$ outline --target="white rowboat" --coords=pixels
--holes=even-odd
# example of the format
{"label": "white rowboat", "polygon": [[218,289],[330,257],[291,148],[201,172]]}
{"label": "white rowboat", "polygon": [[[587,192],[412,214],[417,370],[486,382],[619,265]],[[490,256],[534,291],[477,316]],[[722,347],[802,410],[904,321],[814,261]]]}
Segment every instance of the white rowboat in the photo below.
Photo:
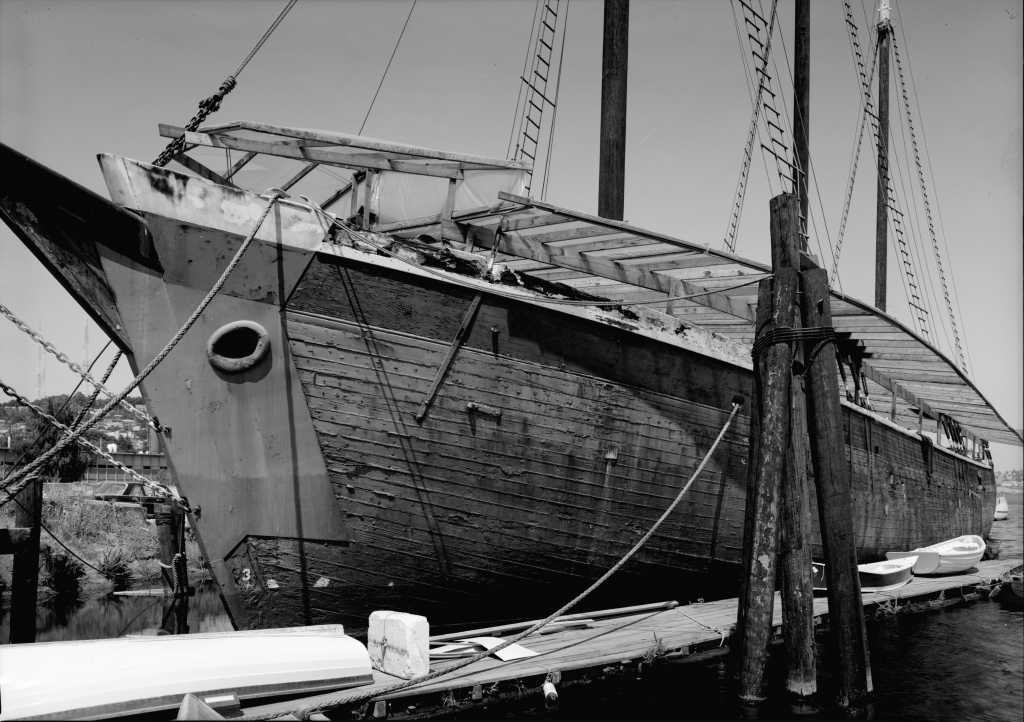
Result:
{"label": "white rowboat", "polygon": [[998,497],[994,514],[994,520],[999,521],[1006,520],[1008,517],[1008,504],[1005,497]]}
{"label": "white rowboat", "polygon": [[965,535],[926,547],[913,550],[910,554],[917,554],[921,552],[937,552],[940,559],[939,568],[928,573],[939,575],[962,573],[972,568],[981,560],[986,548],[985,542],[979,535]]}
{"label": "white rowboat", "polygon": [[[918,559],[917,555],[909,555],[902,558],[859,565],[858,568],[861,590],[865,592],[886,591],[901,587],[910,582],[914,574],[913,570]],[[815,592],[827,591],[827,587],[825,571],[825,565],[818,562],[812,562],[812,586]]]}
{"label": "white rowboat", "polygon": [[877,592],[893,590],[909,583],[913,576],[913,567],[918,560],[916,556],[910,556],[905,558],[871,563],[858,566],[861,588],[862,592]]}

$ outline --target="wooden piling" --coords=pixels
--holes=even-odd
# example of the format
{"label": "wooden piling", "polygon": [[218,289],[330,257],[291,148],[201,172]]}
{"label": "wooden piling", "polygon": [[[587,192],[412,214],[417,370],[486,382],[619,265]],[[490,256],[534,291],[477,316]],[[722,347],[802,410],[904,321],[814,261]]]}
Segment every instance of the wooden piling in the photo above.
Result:
{"label": "wooden piling", "polygon": [[16,512],[16,527],[30,529],[28,539],[17,547],[13,555],[9,641],[13,644],[36,642],[36,619],[40,542],[40,524],[42,508],[42,481],[37,477],[33,477],[17,496],[17,501],[14,505]]}
{"label": "wooden piling", "polygon": [[[838,655],[839,705],[847,707],[862,699],[872,688],[857,562],[852,513],[851,483],[846,463],[834,344],[822,344],[810,362],[807,377],[807,400],[811,455],[818,503],[821,536],[825,554],[830,620],[829,625]],[[805,328],[832,327],[828,281],[825,269],[811,269],[801,273],[802,291],[801,306]]]}
{"label": "wooden piling", "polygon": [[[779,531],[779,502],[782,480],[786,472],[790,441],[792,346],[786,342],[768,345],[754,360],[756,387],[760,393],[760,413],[759,436],[754,454],[755,471],[753,489],[748,491],[748,500],[743,567],[744,585],[738,613],[738,629],[743,629],[739,641],[739,697],[746,702],[763,699],[764,666],[772,630],[776,565]],[[771,303],[767,321],[758,325],[757,337],[762,338],[778,329],[792,327],[798,279],[795,238],[799,231],[798,202],[796,196],[786,194],[771,200],[771,214],[774,278],[763,282],[759,290],[759,317],[763,318],[763,301],[767,295]]]}
{"label": "wooden piling", "polygon": [[[783,630],[788,659],[787,690],[801,699],[816,693],[816,666],[814,653],[813,590],[811,571],[810,509],[807,472],[809,458],[803,374],[796,374],[790,382],[790,430],[785,472],[782,479],[779,550],[779,566],[783,615]],[[784,195],[773,200],[771,218],[772,263],[774,269],[785,268],[799,270],[801,264],[800,251],[804,245],[802,235],[805,226],[806,200],[802,195]],[[792,310],[791,327],[795,329],[803,328],[797,293],[789,299]],[[801,344],[794,344],[793,369],[802,370],[806,361]]]}

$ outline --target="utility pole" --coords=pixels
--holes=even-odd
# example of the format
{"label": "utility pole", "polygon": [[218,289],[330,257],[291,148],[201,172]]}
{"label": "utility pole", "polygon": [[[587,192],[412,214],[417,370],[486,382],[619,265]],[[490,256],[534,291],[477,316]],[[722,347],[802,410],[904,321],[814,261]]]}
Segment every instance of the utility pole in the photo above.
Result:
{"label": "utility pole", "polygon": [[604,0],[604,19],[600,142],[598,216],[622,221],[624,212],[624,179],[626,144],[626,119],[629,0]]}
{"label": "utility pole", "polygon": [[875,295],[875,307],[883,313],[886,309],[887,275],[887,239],[889,171],[888,156],[889,116],[889,62],[891,29],[889,0],[880,0],[879,13],[880,19],[877,27],[879,60],[878,91],[878,166],[876,230]]}

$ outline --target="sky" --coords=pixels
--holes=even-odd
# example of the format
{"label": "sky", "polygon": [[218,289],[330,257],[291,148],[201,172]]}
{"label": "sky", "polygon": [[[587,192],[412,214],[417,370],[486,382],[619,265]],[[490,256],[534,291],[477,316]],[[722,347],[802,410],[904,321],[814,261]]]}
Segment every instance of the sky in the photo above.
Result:
{"label": "sky", "polygon": [[[1022,62],[1024,1],[894,0],[894,21],[944,269],[973,381],[1013,426],[1024,427],[1024,203],[1022,199]],[[245,119],[280,125],[356,133],[365,118],[407,16],[410,21],[366,122],[364,135],[452,151],[506,158],[535,7],[533,0],[417,0],[387,0],[372,2],[300,0],[244,71],[211,122]],[[164,146],[157,123],[184,125],[197,107],[234,70],[283,7],[283,0],[218,0],[214,2],[97,0],[0,0],[0,141],[106,197],[96,155],[104,151],[150,162]],[[643,227],[721,249],[730,214],[752,108],[732,11],[730,2],[632,0],[630,18],[625,219]],[[812,2],[811,27],[812,250],[829,260],[838,233],[858,123],[860,98],[841,2]],[[596,214],[600,87],[602,4],[594,0],[562,0],[562,23],[568,17],[547,201]],[[102,332],[6,227],[0,223],[0,301],[74,359],[81,362],[86,327],[90,360],[106,342]],[[839,268],[842,291],[870,302],[873,295],[876,166],[865,138]],[[751,172],[736,252],[768,261],[768,201],[781,189],[757,153]],[[0,379],[35,398],[38,347],[6,320],[0,320]],[[938,345],[952,355],[951,332],[919,194],[919,242],[924,251]],[[781,0],[774,54],[789,106],[788,67],[793,51],[793,0]],[[910,319],[894,248],[890,248],[889,312],[909,325]],[[68,393],[78,377],[47,355],[43,394]],[[1020,448],[994,447],[997,470],[1024,467]],[[852,6],[865,50],[871,0],[853,0]],[[912,157],[903,145],[907,127],[893,123],[893,143],[902,164]],[[122,360],[109,385],[120,389],[132,376]],[[892,113],[903,108],[894,67]],[[114,351],[109,349],[96,368],[105,368]],[[908,167],[901,182],[914,184]]]}

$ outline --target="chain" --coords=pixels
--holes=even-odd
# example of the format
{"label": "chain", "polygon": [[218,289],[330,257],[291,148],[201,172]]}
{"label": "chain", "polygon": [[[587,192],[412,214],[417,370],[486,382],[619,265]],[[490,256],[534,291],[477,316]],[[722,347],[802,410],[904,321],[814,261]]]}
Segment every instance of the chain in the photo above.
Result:
{"label": "chain", "polygon": [[[50,353],[89,383],[110,397],[115,394],[105,387],[102,381],[98,381],[79,365],[70,359],[14,315],[7,307],[0,303],[0,313],[12,322],[22,331],[28,335]],[[149,426],[158,432],[162,430],[157,421],[144,412],[126,401],[122,401],[120,405]]]}
{"label": "chain", "polygon": [[922,165],[911,115],[911,110],[895,33],[891,37],[905,108],[919,180],[937,267],[942,285],[945,303],[954,336],[955,346],[960,364],[966,374],[967,366],[961,345],[959,333],[946,280],[942,261],[926,188]]}
{"label": "chain", "polygon": [[[171,495],[170,490],[162,484],[152,481],[114,459],[111,455],[105,452],[87,440],[79,436],[75,440],[79,445],[106,460],[125,473],[148,486],[158,487],[165,496]],[[20,404],[28,407],[39,416],[61,431],[67,437],[73,433],[73,429],[66,426],[53,416],[50,415],[20,395],[17,391],[0,380],[0,389],[8,396],[16,400]],[[0,502],[0,506],[7,504],[11,497]]]}
{"label": "chain", "polygon": [[[288,0],[285,7],[235,71],[225,79],[217,92],[199,103],[198,111],[185,127],[186,132],[194,132],[209,115],[219,109],[224,96],[233,90],[236,86],[236,78],[256,53],[262,46],[298,0]],[[152,164],[160,167],[164,166],[185,150],[185,136],[181,135],[170,142],[165,149]]]}
{"label": "chain", "polygon": [[216,283],[182,327],[155,358],[119,393],[88,421],[32,462],[10,476],[4,487],[12,496],[27,484],[28,480],[35,471],[69,444],[75,441],[94,426],[115,406],[131,393],[171,351],[199,317],[220,290],[257,234],[268,214],[283,193],[279,191],[275,191],[270,194],[270,199],[250,233],[244,241]]}

